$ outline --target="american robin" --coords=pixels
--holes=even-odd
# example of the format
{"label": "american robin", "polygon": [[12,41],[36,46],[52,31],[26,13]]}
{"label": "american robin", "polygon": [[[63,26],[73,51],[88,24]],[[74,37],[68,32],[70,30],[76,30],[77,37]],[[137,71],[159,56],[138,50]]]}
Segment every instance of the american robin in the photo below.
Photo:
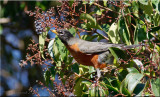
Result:
{"label": "american robin", "polygon": [[83,40],[75,37],[67,30],[63,29],[58,29],[60,30],[50,30],[54,33],[55,33],[66,47],[77,62],[83,65],[92,66],[97,70],[97,75],[99,79],[101,75],[99,68],[101,69],[105,67],[106,67],[107,64],[111,64],[113,60],[113,58],[109,50],[109,47],[115,47],[120,49],[129,48],[135,47],[137,45],[126,46],[123,44],[110,44],[102,42],[92,42]]}

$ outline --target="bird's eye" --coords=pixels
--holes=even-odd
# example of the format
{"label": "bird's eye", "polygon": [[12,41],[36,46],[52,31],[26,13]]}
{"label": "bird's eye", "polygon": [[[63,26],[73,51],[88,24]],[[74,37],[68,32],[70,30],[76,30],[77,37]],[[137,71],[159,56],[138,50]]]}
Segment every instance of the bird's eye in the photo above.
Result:
{"label": "bird's eye", "polygon": [[58,33],[62,35],[64,33],[62,31],[58,31],[60,32]]}

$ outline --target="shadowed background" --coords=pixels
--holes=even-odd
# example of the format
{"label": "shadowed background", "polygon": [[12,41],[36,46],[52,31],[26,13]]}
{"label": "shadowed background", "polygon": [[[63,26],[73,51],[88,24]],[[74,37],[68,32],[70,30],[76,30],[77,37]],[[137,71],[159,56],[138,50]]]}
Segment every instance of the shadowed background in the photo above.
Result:
{"label": "shadowed background", "polygon": [[43,90],[43,94],[39,88],[41,86],[37,86],[36,80],[39,80],[43,82],[43,74],[40,66],[35,66],[37,65],[31,66],[29,62],[27,66],[21,68],[19,65],[20,60],[25,59],[26,54],[27,52],[26,50],[29,43],[31,43],[31,39],[36,40],[34,41],[38,42],[38,36],[35,31],[34,23],[34,19],[33,17],[29,17],[25,12],[25,11],[30,10],[35,10],[35,5],[43,9],[41,10],[46,10],[52,6],[56,5],[56,1],[46,1],[48,2],[40,1],[42,2],[36,1],[32,1],[28,2],[24,1],[13,1],[3,0],[5,1],[0,1],[0,26],[1,46],[0,50],[1,52],[1,61],[0,59],[1,65],[0,63],[1,67],[0,79],[1,83],[0,88],[0,96],[29,96],[33,95],[28,91],[29,87],[33,87],[34,89],[38,88],[39,93],[41,96],[46,95],[49,93],[44,91],[46,90]]}

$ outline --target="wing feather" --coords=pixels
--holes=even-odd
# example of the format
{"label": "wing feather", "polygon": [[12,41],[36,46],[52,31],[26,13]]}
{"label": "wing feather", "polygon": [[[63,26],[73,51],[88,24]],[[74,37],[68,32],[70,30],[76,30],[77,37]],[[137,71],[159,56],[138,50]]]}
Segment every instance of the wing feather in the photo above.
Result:
{"label": "wing feather", "polygon": [[109,47],[114,47],[121,48],[121,47],[125,45],[123,44],[110,44],[102,42],[91,42],[83,40],[78,40],[82,42],[78,42],[78,46],[81,52],[89,54],[97,53],[101,53],[107,51]]}

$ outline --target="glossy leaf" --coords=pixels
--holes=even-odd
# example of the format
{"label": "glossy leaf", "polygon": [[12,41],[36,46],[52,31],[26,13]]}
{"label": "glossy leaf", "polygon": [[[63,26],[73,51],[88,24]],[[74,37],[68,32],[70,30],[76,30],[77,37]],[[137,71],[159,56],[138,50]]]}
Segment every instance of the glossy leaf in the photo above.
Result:
{"label": "glossy leaf", "polygon": [[101,26],[97,24],[96,19],[91,16],[91,15],[84,13],[83,12],[80,16],[81,19],[85,19],[89,21],[86,25],[86,27],[99,29],[102,30]]}
{"label": "glossy leaf", "polygon": [[64,61],[67,56],[66,57],[67,51],[67,50],[63,43],[61,41],[57,36],[55,39],[56,45],[59,51],[61,58],[62,61]]}
{"label": "glossy leaf", "polygon": [[[151,15],[153,11],[152,5],[151,2],[148,2],[147,6],[145,3],[145,5],[141,4],[140,7],[141,8],[142,8],[144,12],[150,16],[151,16]],[[139,0],[142,1],[144,0]]]}
{"label": "glossy leaf", "polygon": [[81,84],[82,80],[82,78],[78,78],[75,83],[76,83],[74,87],[74,91],[75,89],[74,94],[77,96],[81,96],[82,95],[82,91],[83,89]]}
{"label": "glossy leaf", "polygon": [[45,59],[43,53],[45,42],[46,37],[48,33],[48,31],[44,32],[43,33],[39,35],[39,47],[42,58]]}
{"label": "glossy leaf", "polygon": [[132,73],[139,73],[139,72],[136,68],[132,67],[126,69],[129,71],[127,72]]}
{"label": "glossy leaf", "polygon": [[121,17],[121,18],[118,23],[118,27],[119,25],[118,29],[120,36],[124,43],[128,44],[126,45],[131,45],[129,31],[128,33],[128,28],[126,24],[126,20],[125,22],[124,18]]}
{"label": "glossy leaf", "polygon": [[148,5],[148,0],[139,0],[140,3],[144,5]]}
{"label": "glossy leaf", "polygon": [[160,6],[160,1],[158,0],[151,0],[154,10],[155,8],[158,12],[160,8],[159,4]]}
{"label": "glossy leaf", "polygon": [[124,81],[122,83],[124,84],[121,84],[121,92],[123,88],[127,87],[129,93],[132,94],[135,88],[140,81],[143,77],[143,74],[137,73],[129,73],[126,77]]}
{"label": "glossy leaf", "polygon": [[107,6],[107,0],[103,0],[104,7],[105,6]]}
{"label": "glossy leaf", "polygon": [[117,23],[113,23],[110,27],[108,33],[109,38],[110,38],[112,43],[118,44],[120,41],[120,39],[118,31],[118,27]]}
{"label": "glossy leaf", "polygon": [[153,80],[155,79],[151,79],[151,88],[154,94],[154,96],[160,96],[160,78],[156,78],[158,79]]}
{"label": "glossy leaf", "polygon": [[54,39],[50,41],[48,45],[48,51],[51,57],[53,58],[54,56],[53,50],[54,40],[56,39]]}

